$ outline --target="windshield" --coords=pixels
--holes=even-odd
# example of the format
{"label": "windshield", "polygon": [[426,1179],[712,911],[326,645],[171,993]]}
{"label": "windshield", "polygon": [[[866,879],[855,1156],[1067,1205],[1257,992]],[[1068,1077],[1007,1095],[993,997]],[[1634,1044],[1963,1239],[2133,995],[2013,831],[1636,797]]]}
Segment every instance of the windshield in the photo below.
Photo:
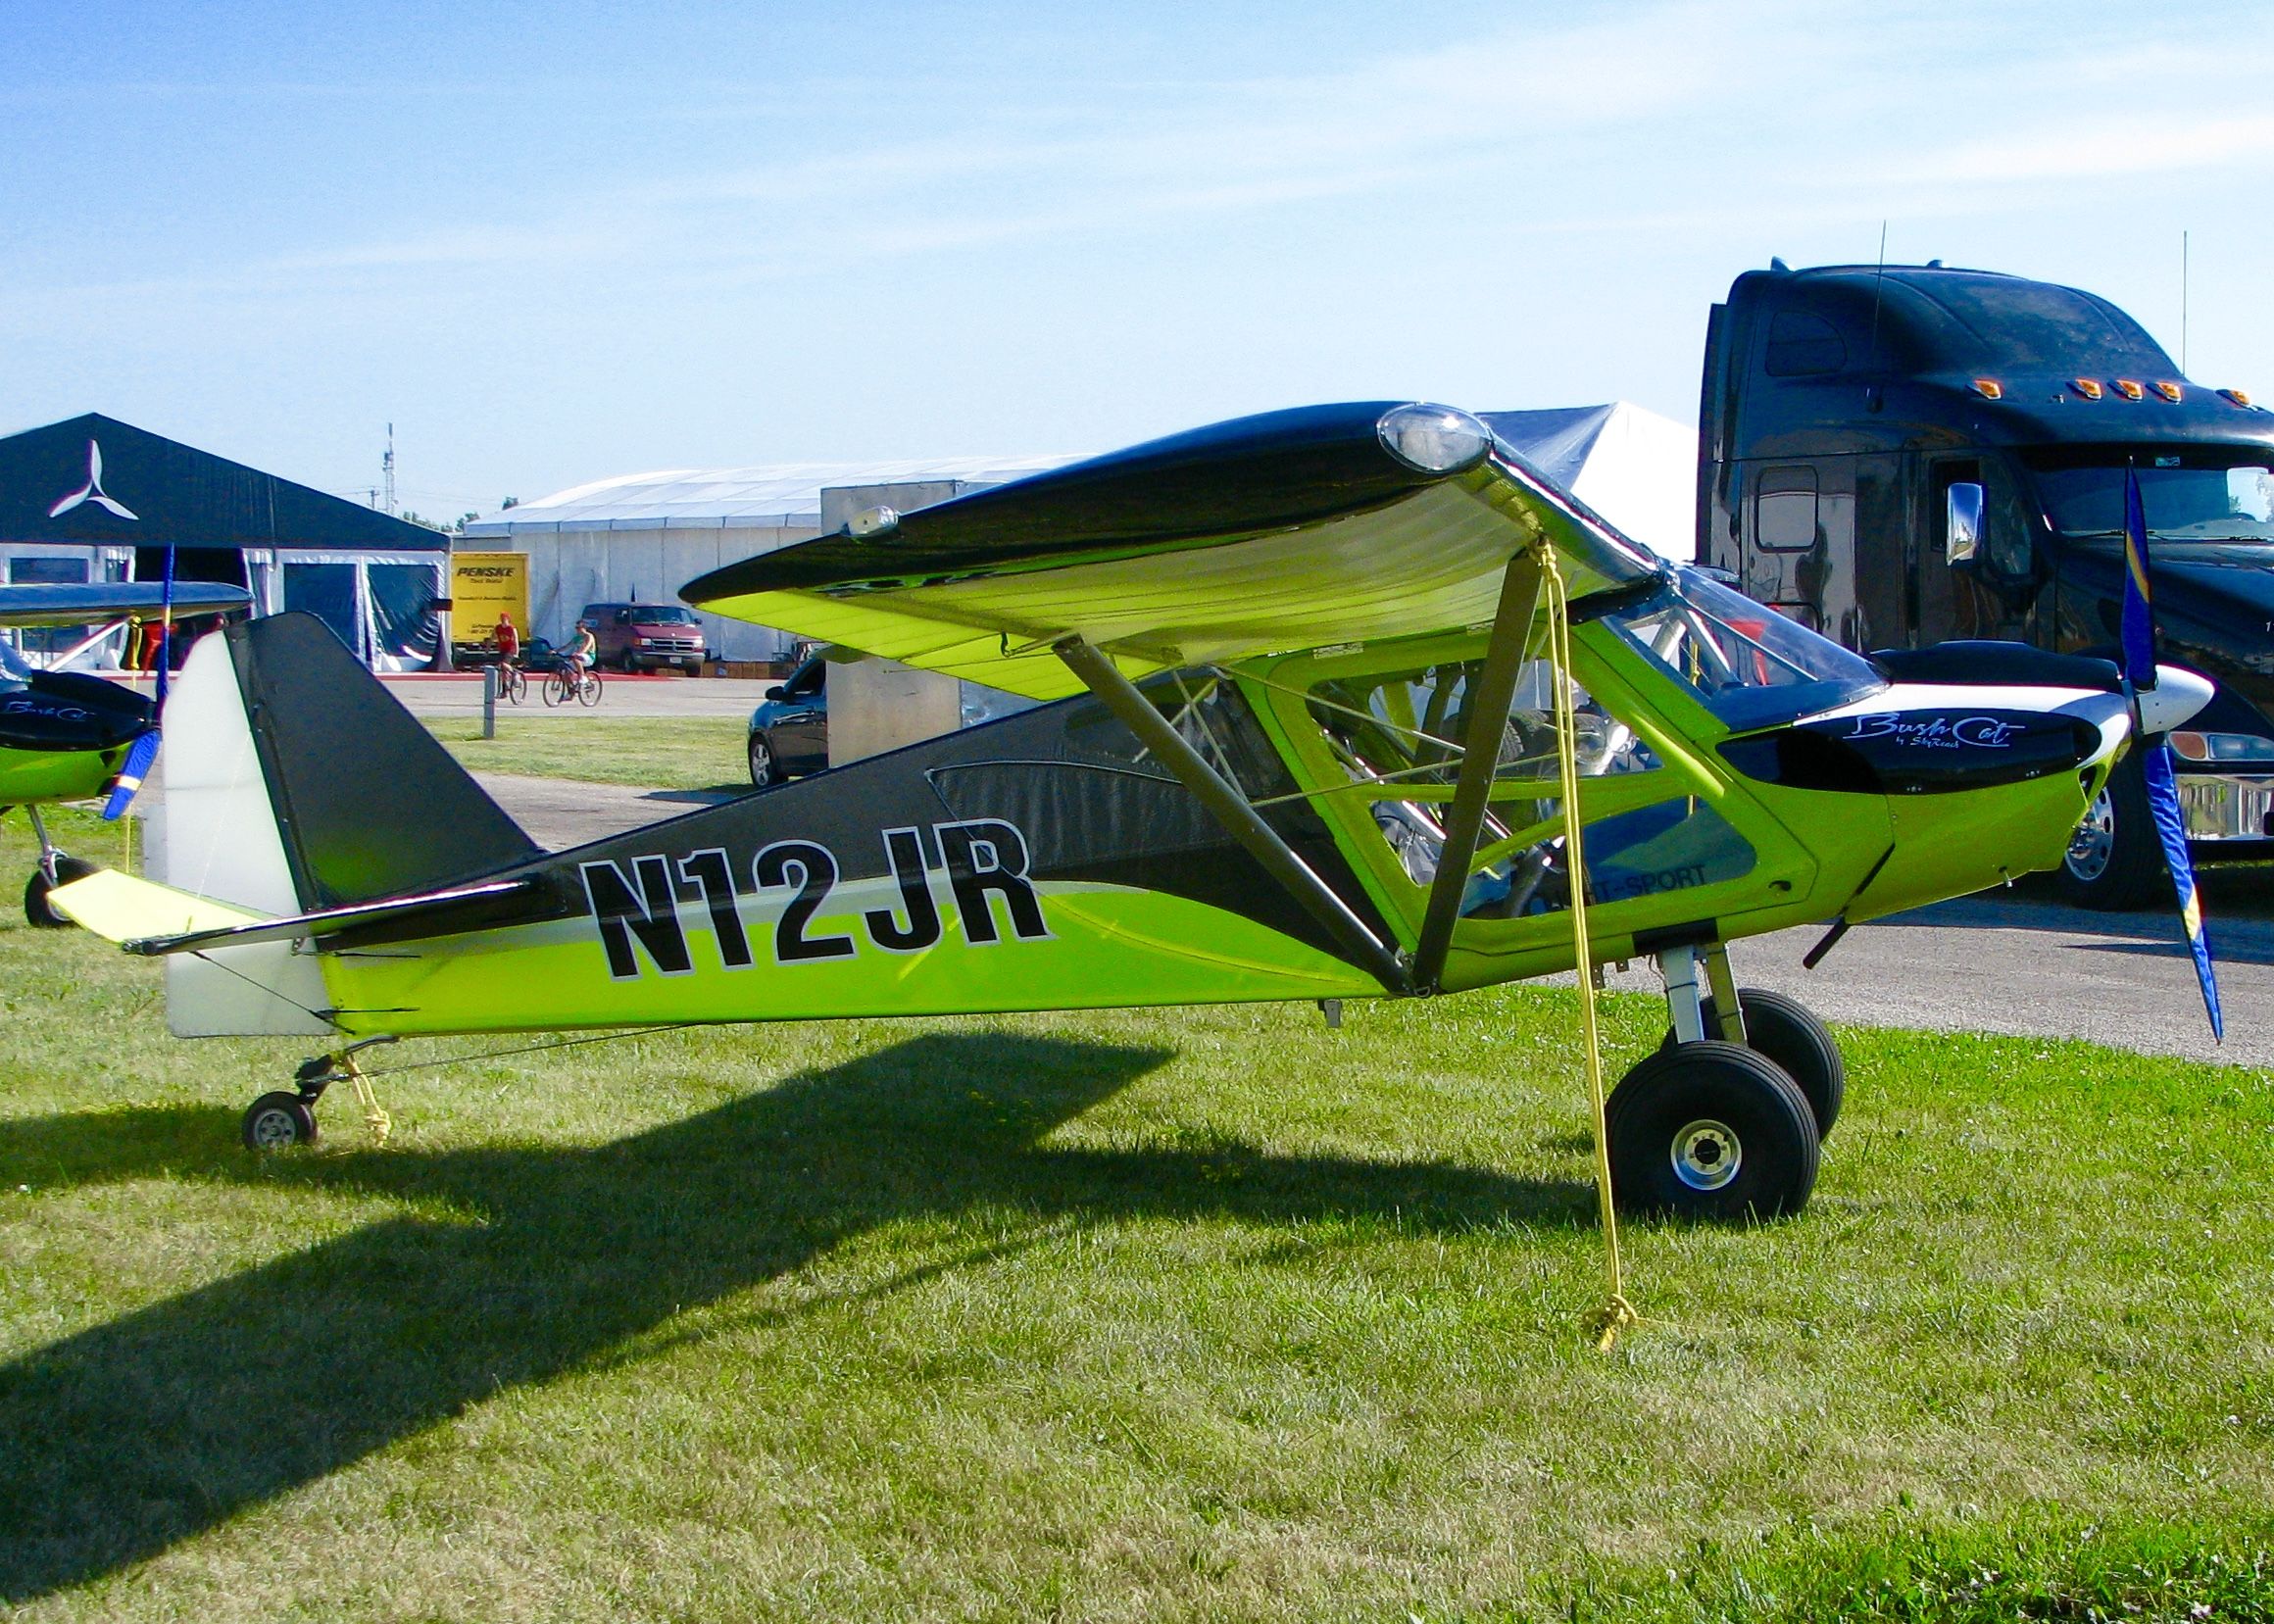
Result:
{"label": "windshield", "polygon": [[[2151,539],[2190,542],[2274,542],[2274,467],[2267,461],[2227,466],[2154,467],[2144,461],[2137,468],[2145,518]],[[2124,526],[2124,466],[2038,469],[2036,476],[2052,528],[2069,536],[2120,535]]]}
{"label": "windshield", "polygon": [[1844,705],[1886,687],[1885,679],[1863,659],[1691,568],[1675,566],[1660,589],[1642,602],[1603,615],[1604,622],[1689,688],[1713,714],[1735,730],[1767,726]]}
{"label": "windshield", "polygon": [[688,609],[677,607],[639,607],[632,610],[632,618],[636,623],[648,625],[691,625],[698,624],[695,615]]}
{"label": "windshield", "polygon": [[33,674],[33,670],[13,646],[4,638],[0,638],[0,682],[20,683],[28,681]]}

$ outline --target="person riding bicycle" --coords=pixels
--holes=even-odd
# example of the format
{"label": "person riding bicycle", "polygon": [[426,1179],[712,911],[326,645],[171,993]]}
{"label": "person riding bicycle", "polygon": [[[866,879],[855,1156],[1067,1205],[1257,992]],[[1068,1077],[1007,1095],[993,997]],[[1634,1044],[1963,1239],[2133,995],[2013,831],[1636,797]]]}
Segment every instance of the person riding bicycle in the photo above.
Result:
{"label": "person riding bicycle", "polygon": [[519,654],[519,634],[508,612],[501,611],[500,618],[493,630],[493,642],[496,650],[498,663],[502,665],[513,665],[518,661]]}
{"label": "person riding bicycle", "polygon": [[562,652],[563,664],[568,673],[571,688],[580,684],[587,668],[597,661],[597,641],[590,620],[579,619],[576,623],[574,636]]}

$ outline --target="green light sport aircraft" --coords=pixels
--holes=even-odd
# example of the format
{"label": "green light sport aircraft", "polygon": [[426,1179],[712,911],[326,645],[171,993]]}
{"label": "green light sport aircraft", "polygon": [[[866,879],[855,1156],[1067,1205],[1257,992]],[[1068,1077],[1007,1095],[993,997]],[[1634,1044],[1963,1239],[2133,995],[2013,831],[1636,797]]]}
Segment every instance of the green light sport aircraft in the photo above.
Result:
{"label": "green light sport aircraft", "polygon": [[[2014,651],[1963,687],[1936,650],[1874,665],[1693,571],[1660,563],[1544,482],[1473,417],[1442,407],[1365,403],[1279,413],[1210,427],[902,516],[871,509],[841,531],[722,568],[683,589],[689,603],[1057,703],[566,852],[542,853],[316,620],[289,615],[234,626],[196,647],[171,704],[160,883],[103,872],[55,893],[82,924],[167,962],[169,1023],[179,1036],[301,1032],[336,1042],[245,1116],[255,1147],[311,1138],[320,1093],[358,1072],[356,1050],[398,1037],[925,1013],[1406,996],[1452,993],[1573,967],[1573,886],[1583,886],[1596,962],[1655,956],[1665,972],[1676,1041],[1627,1073],[1607,1111],[1614,1191],[1624,1207],[1712,1217],[1792,1213],[1806,1202],[1843,1088],[1838,1049],[1800,1005],[1734,987],[1725,943],[1804,922],[1865,919],[2051,867],[2135,730],[2169,728],[2209,691],[2186,672],[2133,697],[2107,664]],[[1551,620],[1568,613],[1575,807],[1563,793]],[[1567,857],[1577,818],[1584,873]]]}
{"label": "green light sport aircraft", "polygon": [[[126,767],[136,743],[156,730],[157,704],[124,686],[88,672],[32,668],[14,648],[0,641],[0,811],[23,807],[41,848],[36,869],[26,883],[24,906],[28,922],[45,928],[70,924],[47,901],[53,888],[93,871],[93,865],[56,849],[38,810],[43,805],[92,799],[109,791]],[[102,582],[0,584],[0,627],[95,628],[62,659],[99,643],[126,621],[240,611],[251,601],[245,588],[210,582]]]}

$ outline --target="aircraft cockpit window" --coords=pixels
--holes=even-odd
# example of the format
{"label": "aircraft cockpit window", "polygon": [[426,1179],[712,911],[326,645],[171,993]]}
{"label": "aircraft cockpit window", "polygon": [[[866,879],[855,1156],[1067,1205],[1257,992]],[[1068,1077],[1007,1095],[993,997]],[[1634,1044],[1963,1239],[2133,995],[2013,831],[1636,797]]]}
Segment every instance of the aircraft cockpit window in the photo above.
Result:
{"label": "aircraft cockpit window", "polygon": [[1737,730],[1766,726],[1854,702],[1887,685],[1868,662],[1765,607],[1688,568],[1675,568],[1662,588],[1642,603],[1602,615],[1603,621],[1688,686],[1720,720]]}
{"label": "aircraft cockpit window", "polygon": [[[1408,879],[1417,886],[1433,883],[1442,850],[1449,796],[1465,755],[1466,698],[1480,666],[1451,662],[1413,669],[1329,680],[1310,687],[1308,710],[1351,780],[1380,789],[1367,810]],[[1511,787],[1536,782],[1538,796],[1497,791],[1487,816],[1484,840],[1498,851],[1473,875],[1463,912],[1510,916],[1553,891],[1554,861],[1562,840],[1554,833],[1526,844],[1518,831],[1557,820],[1559,767],[1555,719],[1555,674],[1547,660],[1533,660],[1521,667],[1496,763],[1495,779]],[[1653,771],[1661,764],[1647,743],[1575,685],[1574,694],[1578,770],[1586,778]]]}
{"label": "aircraft cockpit window", "polygon": [[19,688],[29,682],[33,674],[32,668],[6,639],[0,637],[0,689]]}

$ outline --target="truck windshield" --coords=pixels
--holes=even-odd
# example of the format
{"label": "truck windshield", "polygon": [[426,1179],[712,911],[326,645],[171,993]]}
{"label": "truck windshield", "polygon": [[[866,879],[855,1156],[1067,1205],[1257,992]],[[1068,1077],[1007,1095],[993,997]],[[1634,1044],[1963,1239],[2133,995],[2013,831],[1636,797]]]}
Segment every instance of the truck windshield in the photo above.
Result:
{"label": "truck windshield", "polygon": [[1696,694],[1711,713],[1735,730],[1767,726],[1851,703],[1886,687],[1885,679],[1866,661],[1769,609],[1687,567],[1674,566],[1658,590],[1642,603],[1623,606],[1602,619]]}
{"label": "truck windshield", "polygon": [[679,607],[643,607],[634,608],[633,616],[636,623],[654,625],[692,625],[698,623],[692,611]]}
{"label": "truck windshield", "polygon": [[[2190,542],[2274,542],[2274,468],[2260,463],[2221,467],[2137,467],[2144,516],[2151,539]],[[2039,469],[2036,476],[2052,528],[2066,536],[2120,535],[2124,524],[2125,468],[2123,465]]]}

